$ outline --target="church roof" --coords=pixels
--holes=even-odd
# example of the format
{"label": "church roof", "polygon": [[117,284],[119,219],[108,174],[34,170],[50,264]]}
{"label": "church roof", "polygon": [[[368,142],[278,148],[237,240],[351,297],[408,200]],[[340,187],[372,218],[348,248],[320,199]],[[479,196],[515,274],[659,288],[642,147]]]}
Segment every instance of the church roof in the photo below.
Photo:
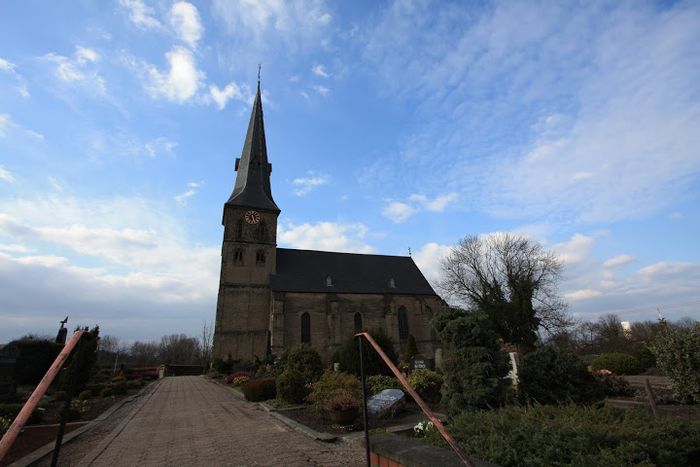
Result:
{"label": "church roof", "polygon": [[[429,295],[436,294],[411,257],[345,253],[277,248],[276,257],[277,274],[271,276],[271,290],[280,292],[361,293]],[[329,278],[332,285],[326,285]]]}
{"label": "church roof", "polygon": [[237,176],[233,192],[226,204],[260,209],[279,213],[280,210],[274,201],[271,193],[270,178],[272,167],[268,160],[267,155],[260,87],[259,83],[253,106],[241,158],[236,160]]}

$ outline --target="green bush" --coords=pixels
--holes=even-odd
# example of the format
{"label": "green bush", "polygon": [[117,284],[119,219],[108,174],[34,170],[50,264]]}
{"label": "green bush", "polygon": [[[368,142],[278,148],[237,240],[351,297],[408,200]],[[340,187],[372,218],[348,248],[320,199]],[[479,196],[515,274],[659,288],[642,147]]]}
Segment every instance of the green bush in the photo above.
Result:
{"label": "green bush", "polygon": [[[14,420],[17,415],[21,410],[24,405],[23,403],[0,403],[0,416],[10,420]],[[28,423],[32,424],[41,422],[43,417],[44,411],[37,408],[32,413],[29,418]]]}
{"label": "green bush", "polygon": [[507,355],[501,352],[498,338],[486,313],[479,311],[466,312],[458,309],[448,309],[435,314],[432,320],[432,324],[445,348],[443,363],[444,382],[442,391],[443,395],[442,401],[451,416],[467,410],[495,407],[504,403],[509,384],[505,378],[509,368]]}
{"label": "green bush", "polygon": [[416,369],[407,377],[408,381],[413,387],[422,399],[428,402],[439,402],[441,398],[441,388],[443,384],[443,377],[437,372],[426,369]]}
{"label": "green bush", "polygon": [[92,396],[92,391],[90,390],[86,390],[79,393],[81,394],[78,395],[78,399],[82,401],[90,399]]}
{"label": "green bush", "polygon": [[128,387],[126,381],[120,381],[113,384],[112,387],[115,395],[122,395],[127,394],[128,390]]}
{"label": "green bush", "polygon": [[700,403],[700,323],[696,323],[693,328],[670,328],[666,322],[662,320],[659,332],[650,346],[650,349],[656,358],[657,366],[671,378],[674,398],[682,403]]}
{"label": "green bush", "polygon": [[410,333],[406,342],[406,349],[403,357],[406,362],[411,363],[413,357],[417,355],[418,351],[416,342],[415,337]]}
{"label": "green bush", "polygon": [[327,401],[333,397],[339,392],[346,391],[355,397],[361,398],[362,390],[360,380],[355,376],[351,374],[342,372],[335,372],[327,370],[313,386],[312,390],[307,399],[313,406],[315,411],[322,412]]}
{"label": "green bush", "polygon": [[[344,372],[360,375],[360,363],[358,341],[354,338],[350,338],[335,353],[332,360],[340,364],[340,370]],[[373,375],[382,374],[388,376],[392,374],[390,370],[377,353],[364,339],[363,341],[363,363],[366,375]],[[382,329],[378,329],[369,333],[386,354],[389,359],[395,364],[397,363],[397,357],[391,340]]]}
{"label": "green bush", "polygon": [[276,378],[277,397],[289,403],[302,403],[307,395],[307,390],[304,375],[299,371],[292,369],[286,369],[281,375]]}
{"label": "green bush", "polygon": [[55,401],[64,401],[67,397],[67,392],[62,390],[58,390],[53,392],[52,396],[52,400]]}
{"label": "green bush", "polygon": [[91,392],[92,396],[99,396],[101,391],[105,386],[106,388],[105,384],[101,383],[91,383],[86,385],[86,390],[92,391]]}
{"label": "green bush", "polygon": [[323,364],[320,356],[317,351],[307,344],[302,343],[284,352],[281,358],[279,365],[286,370],[291,370],[301,373],[305,383],[311,383],[317,380],[323,372]]}
{"label": "green bush", "polygon": [[521,397],[528,402],[536,402],[542,404],[558,404],[571,402],[582,403],[602,399],[604,394],[592,375],[588,372],[584,363],[574,354],[568,350],[545,346],[525,355],[519,370],[520,388]]}
{"label": "green bush", "polygon": [[376,375],[371,375],[373,376],[368,376],[366,381],[368,388],[368,392],[373,395],[378,393],[386,389],[401,389],[402,387],[400,383],[396,378],[392,376]]}
{"label": "green bush", "polygon": [[601,389],[601,390],[606,397],[633,396],[635,392],[627,381],[621,377],[613,374],[599,374],[593,374],[593,375]]}
{"label": "green bush", "polygon": [[114,390],[110,387],[104,387],[100,392],[100,397],[104,398],[111,397],[114,395]]}
{"label": "green bush", "polygon": [[24,338],[10,342],[4,347],[8,350],[14,347],[18,353],[14,371],[14,379],[18,385],[28,384],[33,385],[37,385],[58,355],[62,347],[53,341],[29,338]]}
{"label": "green bush", "polygon": [[592,361],[590,366],[593,371],[602,370],[608,370],[615,374],[622,375],[635,375],[643,371],[639,361],[631,355],[623,353],[604,353]]}
{"label": "green bush", "polygon": [[[557,466],[570,465],[600,467],[631,465],[658,466],[674,466],[695,465],[692,460],[700,454],[700,425],[670,417],[655,419],[649,411],[638,409],[621,410],[610,408],[596,408],[592,406],[535,406],[526,407],[507,407],[496,410],[469,412],[458,415],[451,420],[449,432],[465,451],[479,459],[506,467],[513,466]],[[446,446],[435,429],[425,436],[431,443]]]}
{"label": "green bush", "polygon": [[241,387],[246,400],[256,402],[260,402],[276,398],[276,383],[275,378],[269,377],[257,379],[250,381]]}
{"label": "green bush", "polygon": [[215,358],[212,363],[212,368],[218,373],[223,375],[231,373],[235,362],[229,357],[228,359],[224,360],[220,358]]}

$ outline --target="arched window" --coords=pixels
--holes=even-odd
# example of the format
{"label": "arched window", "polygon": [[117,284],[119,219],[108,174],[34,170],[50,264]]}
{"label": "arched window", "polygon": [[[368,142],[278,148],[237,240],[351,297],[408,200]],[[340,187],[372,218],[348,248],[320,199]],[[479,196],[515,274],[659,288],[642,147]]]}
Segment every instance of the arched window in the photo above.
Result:
{"label": "arched window", "polygon": [[333,285],[333,281],[331,276],[329,274],[325,279],[325,283],[327,287],[332,287]]}
{"label": "arched window", "polygon": [[238,264],[242,264],[243,262],[243,250],[239,248],[234,251],[234,263]]}
{"label": "arched window", "polygon": [[236,238],[237,240],[241,240],[243,237],[243,220],[241,219],[239,219],[236,224]]}
{"label": "arched window", "polygon": [[400,340],[404,340],[408,338],[409,334],[409,329],[407,313],[405,307],[401,306],[398,311],[398,320],[399,336]]}
{"label": "arched window", "polygon": [[257,250],[256,255],[256,264],[261,265],[265,263],[265,251],[263,250]]}
{"label": "arched window", "polygon": [[388,287],[392,289],[397,287],[396,286],[395,280],[394,278],[390,278],[388,281]]}
{"label": "arched window", "polygon": [[362,316],[358,311],[354,315],[354,332],[357,333],[362,332],[363,329]]}
{"label": "arched window", "polygon": [[304,312],[301,317],[301,343],[310,343],[311,339],[311,331],[310,326],[311,328],[310,316],[308,312]]}
{"label": "arched window", "polygon": [[264,220],[261,220],[256,231],[256,236],[257,240],[262,241],[266,241],[267,239],[267,231],[266,224]]}

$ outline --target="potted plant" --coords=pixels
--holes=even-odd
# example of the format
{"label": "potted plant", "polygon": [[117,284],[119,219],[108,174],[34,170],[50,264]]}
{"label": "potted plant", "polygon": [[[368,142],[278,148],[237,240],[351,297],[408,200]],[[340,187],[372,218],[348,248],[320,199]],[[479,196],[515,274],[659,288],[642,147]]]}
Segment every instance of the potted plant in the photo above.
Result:
{"label": "potted plant", "polygon": [[359,415],[360,402],[350,391],[341,390],[332,396],[325,402],[324,406],[326,414],[331,422],[342,425],[346,425],[352,423]]}

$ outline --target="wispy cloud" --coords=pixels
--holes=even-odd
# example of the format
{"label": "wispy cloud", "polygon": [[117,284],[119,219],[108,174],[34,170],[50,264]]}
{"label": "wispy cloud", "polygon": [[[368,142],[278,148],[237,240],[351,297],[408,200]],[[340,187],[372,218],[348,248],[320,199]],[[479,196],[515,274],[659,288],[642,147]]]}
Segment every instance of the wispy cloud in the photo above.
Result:
{"label": "wispy cloud", "polygon": [[179,205],[183,206],[187,204],[188,199],[196,195],[199,188],[202,184],[202,182],[187,182],[187,190],[175,196],[174,198]]}
{"label": "wispy cloud", "polygon": [[92,92],[104,95],[106,92],[106,82],[97,69],[96,64],[101,58],[98,52],[87,47],[77,46],[72,58],[54,53],[45,54],[44,59],[56,65],[55,74],[63,83],[80,85]]}
{"label": "wispy cloud", "polygon": [[314,173],[313,171],[309,171],[307,177],[302,177],[296,178],[291,182],[295,186],[294,193],[298,196],[302,196],[307,194],[314,189],[325,184],[329,183],[330,178],[327,175]]}
{"label": "wispy cloud", "polygon": [[316,85],[312,87],[321,95],[321,96],[326,97],[330,91],[330,89],[325,86],[321,85]]}
{"label": "wispy cloud", "polygon": [[9,134],[10,130],[15,130],[36,140],[44,140],[44,136],[40,133],[30,129],[24,127],[15,122],[9,114],[0,114],[0,137],[5,137]]}
{"label": "wispy cloud", "polygon": [[243,102],[248,102],[253,98],[250,90],[246,85],[240,86],[236,82],[231,82],[221,89],[213,83],[209,87],[209,96],[217,106],[220,109],[224,109],[229,101],[233,99]]}
{"label": "wispy cloud", "polygon": [[199,40],[201,39],[204,29],[201,23],[199,13],[196,7],[190,3],[183,1],[178,1],[172,5],[169,14],[169,19],[170,23],[179,37],[192,48],[195,49]]}
{"label": "wispy cloud", "polygon": [[155,139],[148,142],[144,145],[145,153],[151,157],[155,157],[161,154],[173,154],[173,150],[177,147],[178,143],[169,139],[165,137],[159,137]]}
{"label": "wispy cloud", "polygon": [[4,167],[5,166],[0,165],[0,180],[2,180],[8,183],[14,183],[15,179],[12,173]]}
{"label": "wispy cloud", "polygon": [[431,199],[425,195],[419,194],[412,194],[406,202],[396,201],[389,201],[382,211],[383,216],[391,220],[395,223],[401,223],[405,221],[415,214],[422,211],[441,212],[445,210],[447,206],[453,204],[457,201],[458,197],[457,193],[448,193]]}
{"label": "wispy cloud", "polygon": [[153,8],[149,7],[141,0],[119,0],[120,5],[128,11],[130,21],[141,29],[147,30],[148,29],[157,29],[162,28],[161,22],[155,18]]}
{"label": "wispy cloud", "polygon": [[324,78],[329,78],[330,76],[323,65],[321,64],[317,64],[312,67],[312,73],[317,76]]}
{"label": "wispy cloud", "polygon": [[634,260],[634,257],[630,255],[618,255],[607,260],[603,262],[603,266],[607,268],[613,268],[628,264]]}

